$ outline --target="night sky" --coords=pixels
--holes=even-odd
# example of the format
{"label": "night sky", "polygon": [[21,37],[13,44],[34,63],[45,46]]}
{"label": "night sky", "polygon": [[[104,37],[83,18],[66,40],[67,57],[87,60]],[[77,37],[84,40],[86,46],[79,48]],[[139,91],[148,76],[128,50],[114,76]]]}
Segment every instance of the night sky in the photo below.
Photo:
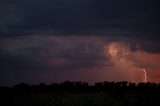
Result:
{"label": "night sky", "polygon": [[31,84],[37,84],[42,82],[47,83],[68,81],[85,81],[91,84],[95,82],[104,81],[122,81],[141,82],[145,82],[145,79],[150,82],[160,82],[160,13],[159,15],[160,7],[160,0],[0,0],[0,86],[8,86],[23,82]]}

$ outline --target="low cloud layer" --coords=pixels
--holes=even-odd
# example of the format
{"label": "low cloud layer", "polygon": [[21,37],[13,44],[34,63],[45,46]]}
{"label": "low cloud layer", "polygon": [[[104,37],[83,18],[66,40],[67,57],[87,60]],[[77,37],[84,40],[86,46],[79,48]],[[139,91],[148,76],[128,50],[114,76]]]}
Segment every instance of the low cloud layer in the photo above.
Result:
{"label": "low cloud layer", "polygon": [[[13,39],[14,38],[5,39],[1,40],[1,44],[0,48],[2,60],[1,65],[1,76],[9,76],[10,78],[5,77],[1,77],[1,82],[8,82],[8,83],[21,81],[32,82],[48,82],[56,81],[75,80],[82,80],[87,81],[91,83],[99,81],[109,80],[110,81],[120,81],[125,80],[133,82],[144,82],[144,73],[142,69],[146,69],[147,74],[148,78],[147,81],[155,82],[159,82],[160,74],[159,70],[160,62],[159,63],[160,56],[160,52],[150,52],[147,50],[141,50],[141,45],[137,44],[137,45],[124,41],[112,40],[106,37],[88,36],[90,37],[78,36],[67,36],[69,37],[63,36],[39,36],[35,35],[33,36],[24,36]],[[36,79],[33,81],[31,80]]]}

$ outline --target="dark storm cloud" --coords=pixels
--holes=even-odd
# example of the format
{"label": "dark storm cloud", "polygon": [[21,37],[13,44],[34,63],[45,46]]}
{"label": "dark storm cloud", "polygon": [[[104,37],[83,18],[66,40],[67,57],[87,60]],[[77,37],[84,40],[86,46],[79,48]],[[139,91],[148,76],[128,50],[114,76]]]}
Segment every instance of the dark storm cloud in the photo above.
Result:
{"label": "dark storm cloud", "polygon": [[104,42],[100,40],[91,37],[87,39],[83,37],[67,37],[39,36],[25,36],[27,37],[23,37],[16,39],[6,39],[0,40],[1,44],[0,48],[1,52],[0,56],[2,57],[1,66],[1,70],[7,70],[7,68],[17,71],[38,71],[42,70],[42,71],[46,70],[49,71],[73,70],[77,68],[79,69],[83,68],[94,67],[95,65],[100,67],[101,63],[106,59],[103,50]]}
{"label": "dark storm cloud", "polygon": [[160,2],[155,0],[120,0],[122,1],[116,0],[84,0],[86,1],[78,0],[20,0],[16,0],[12,1],[8,0],[2,0],[1,3],[0,14],[1,12],[0,19],[0,29],[1,35],[8,36],[6,35],[14,36],[29,35],[35,33],[40,33],[58,35],[95,35],[118,36],[133,36],[145,38],[149,37],[155,40],[159,34],[159,19],[160,17],[158,13]]}
{"label": "dark storm cloud", "polygon": [[111,60],[107,57],[108,55],[105,50],[106,45],[113,42],[123,42],[129,45],[132,52],[135,52],[139,50],[149,53],[159,53],[160,51],[159,37],[160,31],[160,17],[159,12],[160,2],[157,0],[0,0],[0,71],[1,75],[0,82],[6,82],[2,79],[9,80],[4,76],[11,76],[10,80],[19,77],[19,80],[27,78],[33,77],[42,76],[45,72],[46,76],[53,73],[56,78],[56,72],[72,73],[78,70],[82,71],[95,70],[106,70],[105,68],[113,67]]}

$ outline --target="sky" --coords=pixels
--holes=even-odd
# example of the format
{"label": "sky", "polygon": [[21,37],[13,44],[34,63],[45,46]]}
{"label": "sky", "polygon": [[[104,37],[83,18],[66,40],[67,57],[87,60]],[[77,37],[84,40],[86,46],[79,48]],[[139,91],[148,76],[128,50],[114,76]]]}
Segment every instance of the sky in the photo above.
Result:
{"label": "sky", "polygon": [[160,16],[159,12],[160,8],[160,0],[0,0],[0,86],[8,86],[23,82],[31,84],[37,84],[42,82],[47,83],[68,81],[85,81],[90,83],[90,84],[101,81],[119,81],[142,82],[153,82],[160,83]]}

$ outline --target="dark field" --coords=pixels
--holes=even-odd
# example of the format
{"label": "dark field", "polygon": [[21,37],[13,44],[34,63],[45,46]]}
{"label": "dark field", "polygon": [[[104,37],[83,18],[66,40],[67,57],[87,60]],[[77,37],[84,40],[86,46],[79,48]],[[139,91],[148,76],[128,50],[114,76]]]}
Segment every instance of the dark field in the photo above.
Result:
{"label": "dark field", "polygon": [[48,88],[44,86],[40,88],[38,87],[26,88],[28,87],[20,88],[1,88],[0,97],[0,106],[51,106],[140,106],[160,106],[160,102],[159,100],[160,96],[160,92],[159,88],[131,88],[127,87],[129,86],[122,88],[107,88],[105,89],[99,88],[95,86],[79,87],[80,88],[63,87],[64,89],[60,88],[52,89],[49,86]]}
{"label": "dark field", "polygon": [[1,106],[13,105],[18,106],[16,105],[27,106],[129,106],[148,105],[153,106],[157,105],[157,102],[160,105],[159,101],[160,95],[156,93],[149,94],[148,92],[144,92],[142,93],[138,92],[133,94],[124,93],[120,92],[108,92],[103,93],[98,92],[86,93],[79,93],[61,92],[55,92],[57,93],[49,92],[51,93],[35,94],[19,95],[15,94],[1,95]]}

